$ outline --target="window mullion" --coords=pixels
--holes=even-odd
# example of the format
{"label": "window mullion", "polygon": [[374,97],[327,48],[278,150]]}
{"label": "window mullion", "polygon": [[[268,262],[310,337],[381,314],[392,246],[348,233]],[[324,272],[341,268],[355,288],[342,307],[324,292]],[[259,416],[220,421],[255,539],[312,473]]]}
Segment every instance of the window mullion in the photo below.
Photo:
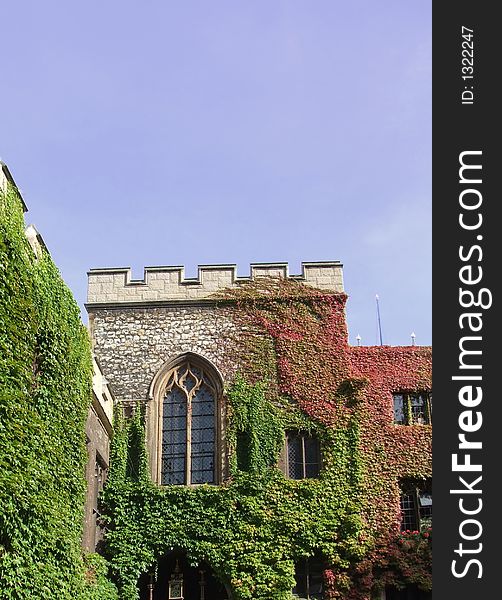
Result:
{"label": "window mullion", "polygon": [[192,408],[191,395],[187,393],[187,411],[186,434],[186,484],[189,485],[191,484],[191,434],[192,412]]}
{"label": "window mullion", "polygon": [[420,530],[420,503],[419,490],[418,488],[414,488],[414,501],[415,519],[417,530]]}
{"label": "window mullion", "polygon": [[311,599],[310,598],[310,575],[309,562],[307,558],[306,563],[306,592],[307,600]]}
{"label": "window mullion", "polygon": [[303,477],[305,480],[306,476],[306,463],[305,442],[305,437],[303,434],[301,437],[301,446],[302,454],[301,458],[302,464],[302,469]]}

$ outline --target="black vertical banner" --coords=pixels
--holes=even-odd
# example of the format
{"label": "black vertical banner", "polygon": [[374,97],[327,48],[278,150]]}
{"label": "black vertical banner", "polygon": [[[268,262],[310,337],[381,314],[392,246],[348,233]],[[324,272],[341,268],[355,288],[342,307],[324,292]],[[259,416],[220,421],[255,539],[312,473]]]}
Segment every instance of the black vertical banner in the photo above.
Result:
{"label": "black vertical banner", "polygon": [[501,413],[502,393],[498,380],[502,375],[502,357],[495,344],[501,337],[499,287],[502,238],[497,218],[502,201],[502,155],[497,145],[502,131],[498,97],[501,50],[500,26],[495,15],[496,3],[490,2],[435,2],[433,8],[433,252],[434,391],[433,467],[435,484],[433,595],[436,599],[482,600],[501,596],[499,578],[502,573],[500,542],[501,523],[499,505],[502,497],[497,488],[502,479],[500,460],[502,445]]}

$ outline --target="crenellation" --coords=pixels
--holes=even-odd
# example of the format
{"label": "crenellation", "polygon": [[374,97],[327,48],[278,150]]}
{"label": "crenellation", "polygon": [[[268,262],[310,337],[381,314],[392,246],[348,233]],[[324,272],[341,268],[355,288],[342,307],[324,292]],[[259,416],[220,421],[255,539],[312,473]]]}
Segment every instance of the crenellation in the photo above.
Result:
{"label": "crenellation", "polygon": [[288,278],[288,263],[255,263],[251,265],[251,279],[255,279],[257,277],[277,277]]}
{"label": "crenellation", "polygon": [[236,288],[247,282],[262,277],[287,278],[301,282],[307,285],[335,292],[343,292],[342,264],[337,261],[330,262],[302,263],[302,273],[298,275],[289,275],[288,263],[254,263],[250,265],[250,275],[238,277],[236,264],[220,265],[199,265],[197,278],[185,278],[184,266],[145,267],[143,280],[133,280],[130,268],[102,269],[93,269],[88,272],[88,296],[87,301],[88,305],[127,303],[143,304],[150,302],[189,301],[206,300],[219,290],[227,288]]}

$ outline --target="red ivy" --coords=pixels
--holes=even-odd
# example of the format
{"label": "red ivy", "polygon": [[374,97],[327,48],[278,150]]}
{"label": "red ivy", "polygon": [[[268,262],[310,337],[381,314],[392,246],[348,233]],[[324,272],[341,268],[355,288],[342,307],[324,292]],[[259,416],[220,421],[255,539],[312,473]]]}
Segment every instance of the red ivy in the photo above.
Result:
{"label": "red ivy", "polygon": [[[430,533],[397,535],[400,520],[399,503],[399,479],[409,477],[422,478],[431,477],[431,427],[427,425],[394,425],[392,391],[431,391],[431,347],[349,346],[345,318],[346,294],[327,293],[289,280],[268,280],[264,278],[239,291],[226,294],[236,300],[246,326],[266,334],[273,340],[276,357],[278,391],[290,397],[310,417],[327,426],[341,426],[356,410],[360,425],[360,455],[366,468],[364,479],[365,518],[374,544],[372,553],[352,569],[349,582],[346,573],[325,571],[325,584],[330,598],[362,599],[374,585],[415,583],[425,589],[430,589]],[[255,364],[250,367],[260,374],[260,364]]]}

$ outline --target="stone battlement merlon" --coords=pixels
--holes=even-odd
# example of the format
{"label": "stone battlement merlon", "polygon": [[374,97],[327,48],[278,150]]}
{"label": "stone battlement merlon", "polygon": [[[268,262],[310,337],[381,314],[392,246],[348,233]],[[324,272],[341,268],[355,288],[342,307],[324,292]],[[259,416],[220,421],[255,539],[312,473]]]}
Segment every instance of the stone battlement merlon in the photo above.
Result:
{"label": "stone battlement merlon", "polygon": [[88,292],[87,305],[106,304],[121,304],[126,303],[141,304],[150,302],[193,301],[206,299],[219,290],[238,287],[243,283],[262,277],[281,277],[299,281],[307,285],[332,292],[343,292],[342,264],[338,261],[325,261],[321,262],[303,262],[301,275],[289,275],[288,263],[251,263],[249,276],[238,276],[236,264],[199,265],[197,278],[185,278],[184,266],[167,266],[145,267],[143,280],[133,280],[131,267],[92,269],[88,272]]}

